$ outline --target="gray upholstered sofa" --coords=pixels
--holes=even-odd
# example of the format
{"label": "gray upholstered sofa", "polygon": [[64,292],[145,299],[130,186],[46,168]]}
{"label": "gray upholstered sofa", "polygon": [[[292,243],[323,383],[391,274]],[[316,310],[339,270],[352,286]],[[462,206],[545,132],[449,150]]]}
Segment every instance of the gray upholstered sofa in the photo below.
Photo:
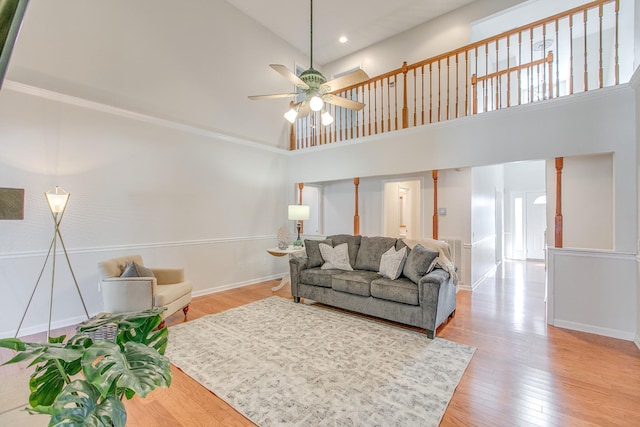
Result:
{"label": "gray upholstered sofa", "polygon": [[[325,240],[305,240],[306,256],[290,259],[291,289],[295,303],[304,298],[328,305],[409,325],[425,329],[429,338],[433,338],[438,327],[449,317],[454,317],[456,306],[456,278],[455,267],[450,261],[450,250],[446,243],[434,240],[412,241],[383,237],[341,235],[328,236]],[[334,248],[346,243],[348,250],[348,261],[353,271],[347,271],[343,269],[327,268],[326,261],[319,250],[321,242]],[[381,260],[386,251],[394,252],[391,248],[408,253],[399,278],[393,279],[379,274]]]}

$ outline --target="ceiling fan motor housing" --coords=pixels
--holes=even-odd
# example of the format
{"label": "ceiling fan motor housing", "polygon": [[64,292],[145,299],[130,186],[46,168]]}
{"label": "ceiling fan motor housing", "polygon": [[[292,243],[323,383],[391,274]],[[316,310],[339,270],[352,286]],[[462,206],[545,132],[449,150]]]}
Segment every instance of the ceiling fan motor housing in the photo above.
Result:
{"label": "ceiling fan motor housing", "polygon": [[319,89],[321,85],[327,82],[326,78],[322,74],[316,70],[311,68],[301,73],[300,79],[310,87],[308,88],[315,92]]}

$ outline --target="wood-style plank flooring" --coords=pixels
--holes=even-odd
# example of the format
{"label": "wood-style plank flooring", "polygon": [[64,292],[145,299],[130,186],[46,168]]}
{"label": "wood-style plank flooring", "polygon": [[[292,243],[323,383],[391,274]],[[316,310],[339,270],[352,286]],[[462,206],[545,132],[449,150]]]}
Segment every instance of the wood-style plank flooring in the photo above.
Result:
{"label": "wood-style plank flooring", "polygon": [[[640,350],[631,342],[551,327],[546,324],[544,296],[545,271],[543,263],[506,261],[473,292],[459,291],[456,316],[436,332],[439,337],[474,346],[477,350],[454,395],[442,421],[441,426],[640,426]],[[177,369],[173,369],[173,382],[170,388],[153,391],[146,399],[135,398],[126,402],[129,426],[147,427],[152,426],[254,426],[250,422],[224,402]],[[194,298],[187,321],[271,296],[271,289],[278,281],[270,281],[237,289]],[[172,325],[185,321],[178,312],[167,320]],[[0,377],[15,374],[15,368],[0,368]],[[290,289],[286,287],[274,294],[290,299]],[[0,353],[0,360],[6,359],[6,353]]]}

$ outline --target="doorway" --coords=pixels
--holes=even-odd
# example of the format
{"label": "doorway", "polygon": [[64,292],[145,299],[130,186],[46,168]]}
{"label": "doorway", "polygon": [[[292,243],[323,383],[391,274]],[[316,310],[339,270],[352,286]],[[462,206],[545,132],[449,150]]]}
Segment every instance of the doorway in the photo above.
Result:
{"label": "doorway", "polygon": [[396,181],[384,183],[384,235],[390,237],[414,239],[420,237],[422,232],[421,228],[420,213],[421,200],[420,193],[421,184],[419,180],[412,180],[408,181]]}
{"label": "doorway", "polygon": [[519,260],[545,260],[546,224],[546,194],[543,192],[517,192],[512,194],[511,203],[512,220],[511,247],[511,258]]}

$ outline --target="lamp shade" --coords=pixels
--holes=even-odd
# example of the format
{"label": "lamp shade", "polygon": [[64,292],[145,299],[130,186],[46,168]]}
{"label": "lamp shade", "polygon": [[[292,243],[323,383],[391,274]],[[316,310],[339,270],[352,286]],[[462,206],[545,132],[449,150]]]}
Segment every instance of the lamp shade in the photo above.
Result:
{"label": "lamp shade", "polygon": [[307,205],[288,205],[288,220],[305,220],[309,219],[310,215],[310,207]]}
{"label": "lamp shade", "polygon": [[69,198],[70,194],[63,189],[58,186],[57,185],[54,189],[47,192],[45,194],[49,207],[52,213],[56,214],[64,212]]}

